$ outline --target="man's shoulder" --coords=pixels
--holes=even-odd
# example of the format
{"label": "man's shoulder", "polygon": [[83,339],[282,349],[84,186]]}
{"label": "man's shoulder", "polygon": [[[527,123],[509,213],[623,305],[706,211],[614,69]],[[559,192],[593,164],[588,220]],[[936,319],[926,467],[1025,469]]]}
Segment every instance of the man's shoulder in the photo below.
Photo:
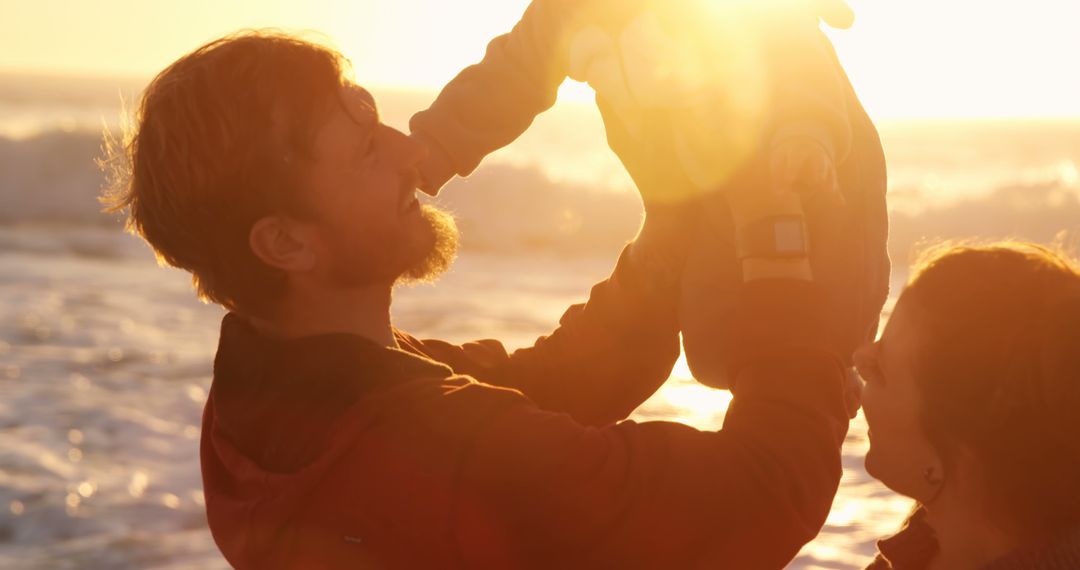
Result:
{"label": "man's shoulder", "polygon": [[371,412],[385,419],[430,424],[447,423],[464,425],[474,423],[512,408],[536,406],[518,390],[486,384],[466,374],[453,374],[445,377],[427,377],[421,376],[387,386],[373,394],[367,403]]}
{"label": "man's shoulder", "polygon": [[430,359],[450,367],[456,374],[465,374],[482,379],[490,371],[506,363],[510,357],[509,351],[500,341],[492,339],[483,339],[457,344],[437,339],[419,339],[400,330],[395,330],[395,337],[402,350]]}

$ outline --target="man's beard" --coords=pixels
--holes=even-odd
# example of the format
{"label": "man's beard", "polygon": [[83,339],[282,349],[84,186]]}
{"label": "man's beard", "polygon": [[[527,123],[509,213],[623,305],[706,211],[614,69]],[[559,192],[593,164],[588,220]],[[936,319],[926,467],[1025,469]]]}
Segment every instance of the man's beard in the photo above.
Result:
{"label": "man's beard", "polygon": [[338,286],[353,287],[364,287],[381,284],[387,285],[429,283],[434,281],[449,268],[456,256],[458,245],[458,230],[452,215],[433,206],[425,205],[420,207],[419,215],[425,223],[420,233],[416,228],[402,231],[410,234],[390,236],[380,239],[368,236],[361,247],[356,238],[351,236],[334,240],[338,248],[332,277]]}
{"label": "man's beard", "polygon": [[454,218],[448,213],[433,206],[425,205],[421,207],[420,214],[430,227],[434,238],[430,250],[418,261],[409,267],[397,278],[396,283],[408,285],[420,283],[432,283],[447,271],[456,257],[459,243],[459,232]]}

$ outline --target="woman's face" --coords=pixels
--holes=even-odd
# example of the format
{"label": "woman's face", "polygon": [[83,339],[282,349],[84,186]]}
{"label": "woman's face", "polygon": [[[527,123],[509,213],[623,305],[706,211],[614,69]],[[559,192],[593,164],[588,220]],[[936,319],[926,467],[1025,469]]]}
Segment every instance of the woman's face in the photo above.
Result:
{"label": "woman's face", "polygon": [[925,435],[920,422],[920,394],[916,383],[914,364],[919,336],[917,311],[902,299],[897,305],[879,341],[866,345],[856,352],[855,361],[859,373],[866,382],[862,398],[863,409],[869,428],[870,447],[865,460],[867,472],[896,492],[928,503],[934,496],[935,486],[928,482],[927,469],[934,469],[933,475],[939,478],[942,474],[941,459]]}

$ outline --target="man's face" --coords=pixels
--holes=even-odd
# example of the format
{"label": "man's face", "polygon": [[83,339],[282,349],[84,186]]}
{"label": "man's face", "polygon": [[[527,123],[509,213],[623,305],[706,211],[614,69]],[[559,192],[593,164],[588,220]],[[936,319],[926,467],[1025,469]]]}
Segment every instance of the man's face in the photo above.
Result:
{"label": "man's face", "polygon": [[352,287],[394,282],[400,278],[429,279],[446,268],[452,258],[456,244],[456,231],[449,216],[431,207],[420,205],[416,197],[418,178],[416,167],[427,151],[405,135],[381,123],[371,93],[352,83],[342,86],[339,93],[340,105],[333,105],[328,118],[316,135],[313,151],[313,163],[307,170],[305,196],[314,216],[309,228],[317,260],[317,277],[331,285]]}

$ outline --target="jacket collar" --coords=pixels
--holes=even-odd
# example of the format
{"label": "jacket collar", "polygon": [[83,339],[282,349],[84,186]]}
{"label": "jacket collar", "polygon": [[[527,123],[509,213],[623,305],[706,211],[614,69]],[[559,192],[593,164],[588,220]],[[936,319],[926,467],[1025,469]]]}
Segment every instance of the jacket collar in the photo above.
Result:
{"label": "jacket collar", "polygon": [[383,346],[360,336],[345,334],[326,334],[293,339],[275,339],[261,334],[241,316],[231,313],[223,319],[211,393],[215,428],[247,456],[269,472],[292,472],[313,461],[342,418],[359,399],[380,387],[408,380],[426,379],[441,380],[454,374],[449,367],[412,352]]}
{"label": "jacket collar", "polygon": [[223,319],[218,350],[215,360],[215,377],[244,375],[250,378],[253,372],[263,381],[262,387],[267,388],[267,381],[274,386],[287,387],[291,384],[302,382],[306,388],[316,390],[335,385],[344,392],[356,395],[375,384],[419,377],[445,377],[452,374],[451,369],[422,355],[395,348],[385,347],[361,336],[341,333],[326,334],[290,339],[271,338],[259,333],[244,317],[230,312]]}
{"label": "jacket collar", "polygon": [[927,514],[925,508],[920,508],[911,515],[900,532],[877,543],[880,557],[886,560],[889,568],[896,570],[921,570],[926,568],[939,549],[935,533],[925,519]]}

